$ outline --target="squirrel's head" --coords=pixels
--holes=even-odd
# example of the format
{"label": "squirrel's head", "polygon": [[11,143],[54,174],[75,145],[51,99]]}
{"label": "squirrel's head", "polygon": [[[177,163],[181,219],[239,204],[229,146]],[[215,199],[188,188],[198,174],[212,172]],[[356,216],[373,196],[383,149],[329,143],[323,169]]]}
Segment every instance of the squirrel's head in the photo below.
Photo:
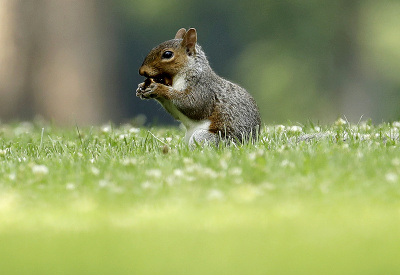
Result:
{"label": "squirrel's head", "polygon": [[176,34],[174,39],[162,43],[150,51],[139,70],[139,74],[146,77],[167,85],[172,85],[172,81],[175,75],[179,74],[186,68],[190,58],[196,55],[197,32],[193,27],[187,31],[182,27]]}

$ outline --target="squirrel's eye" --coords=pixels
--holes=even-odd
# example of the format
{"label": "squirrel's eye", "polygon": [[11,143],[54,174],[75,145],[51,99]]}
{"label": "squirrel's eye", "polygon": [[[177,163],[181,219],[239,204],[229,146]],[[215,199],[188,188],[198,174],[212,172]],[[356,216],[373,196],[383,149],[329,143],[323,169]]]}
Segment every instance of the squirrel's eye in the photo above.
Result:
{"label": "squirrel's eye", "polygon": [[165,59],[169,59],[173,57],[174,55],[172,51],[166,51],[162,54],[162,58]]}

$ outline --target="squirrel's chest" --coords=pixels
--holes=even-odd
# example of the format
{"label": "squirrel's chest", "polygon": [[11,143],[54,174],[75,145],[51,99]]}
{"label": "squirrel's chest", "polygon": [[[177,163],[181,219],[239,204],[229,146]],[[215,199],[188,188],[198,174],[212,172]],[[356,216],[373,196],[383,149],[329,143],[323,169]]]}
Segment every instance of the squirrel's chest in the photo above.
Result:
{"label": "squirrel's chest", "polygon": [[163,106],[173,117],[181,122],[185,127],[187,131],[185,138],[185,139],[189,139],[193,134],[194,133],[199,130],[209,130],[209,126],[211,125],[211,121],[207,119],[203,120],[195,120],[191,119],[185,115],[179,110],[177,108],[170,100],[162,99],[163,100],[158,100]]}

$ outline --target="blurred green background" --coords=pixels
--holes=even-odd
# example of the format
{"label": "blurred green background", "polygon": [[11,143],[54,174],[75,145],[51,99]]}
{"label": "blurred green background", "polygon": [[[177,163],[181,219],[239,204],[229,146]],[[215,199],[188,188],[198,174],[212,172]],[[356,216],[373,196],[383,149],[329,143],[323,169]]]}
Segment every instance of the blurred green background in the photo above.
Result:
{"label": "blurred green background", "polygon": [[169,115],[154,101],[141,101],[135,97],[135,88],[143,79],[138,74],[138,68],[150,49],[161,42],[172,38],[179,28],[195,27],[198,31],[198,40],[207,54],[211,65],[218,74],[246,88],[257,100],[265,123],[304,122],[310,119],[314,122],[329,122],[344,114],[350,122],[370,118],[375,122],[398,120],[400,116],[400,0],[370,1],[335,0],[331,1],[269,0],[251,0],[247,1],[127,0],[106,1],[96,0],[75,1],[63,0],[0,0],[0,120],[33,119],[37,115],[60,124],[89,124],[110,121],[120,123],[136,118],[137,123],[143,123],[145,114],[147,123],[174,123]]}

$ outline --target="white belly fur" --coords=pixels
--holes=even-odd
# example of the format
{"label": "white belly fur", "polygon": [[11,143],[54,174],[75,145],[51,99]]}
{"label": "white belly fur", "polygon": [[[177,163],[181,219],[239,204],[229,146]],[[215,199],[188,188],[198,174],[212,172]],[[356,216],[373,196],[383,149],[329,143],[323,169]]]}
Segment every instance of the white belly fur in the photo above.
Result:
{"label": "white belly fur", "polygon": [[211,121],[207,119],[198,121],[190,119],[181,112],[168,100],[159,100],[159,101],[163,106],[174,118],[178,120],[185,126],[186,130],[185,140],[188,144],[194,134],[198,131],[208,131],[211,123]]}
{"label": "white belly fur", "polygon": [[[196,121],[191,119],[186,116],[181,112],[168,100],[158,100],[163,106],[173,117],[181,122],[185,126],[186,130],[185,141],[189,143],[196,132],[201,131],[208,131],[210,126],[211,122],[210,120],[206,120]],[[179,91],[183,91],[186,87],[186,82],[184,76],[178,75],[174,76],[172,88]]]}

